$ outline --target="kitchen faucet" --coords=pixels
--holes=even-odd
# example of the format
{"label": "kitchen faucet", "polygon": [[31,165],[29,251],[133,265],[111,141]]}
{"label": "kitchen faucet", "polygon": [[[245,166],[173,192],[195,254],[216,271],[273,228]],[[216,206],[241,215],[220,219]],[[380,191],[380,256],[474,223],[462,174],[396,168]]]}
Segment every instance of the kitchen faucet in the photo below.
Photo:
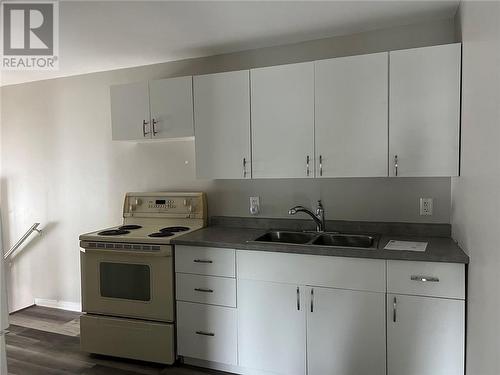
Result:
{"label": "kitchen faucet", "polygon": [[324,208],[320,200],[318,200],[318,205],[316,209],[316,213],[314,213],[309,209],[302,206],[297,206],[293,207],[288,211],[289,215],[294,215],[299,212],[303,212],[309,215],[313,219],[316,224],[316,232],[325,232],[325,219],[324,212],[325,214]]}

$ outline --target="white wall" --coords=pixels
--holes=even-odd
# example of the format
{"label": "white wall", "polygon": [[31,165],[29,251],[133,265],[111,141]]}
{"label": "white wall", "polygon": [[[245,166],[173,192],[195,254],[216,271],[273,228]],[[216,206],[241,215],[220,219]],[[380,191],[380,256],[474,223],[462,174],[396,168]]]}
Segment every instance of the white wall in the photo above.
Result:
{"label": "white wall", "polygon": [[470,256],[468,292],[467,361],[467,374],[476,375],[500,375],[500,243],[498,235],[500,227],[500,31],[500,2],[462,2],[457,18],[458,29],[462,36],[463,46],[463,72],[461,150],[461,177],[452,179],[452,224],[453,236]]}
{"label": "white wall", "polygon": [[[263,216],[286,216],[287,209],[294,204],[312,205],[319,197],[324,200],[328,218],[338,219],[449,223],[450,213],[450,178],[412,179],[336,179],[316,181],[291,180],[239,181],[199,181],[195,179],[193,141],[141,144],[111,141],[109,85],[119,83],[253,67],[355,54],[455,42],[454,21],[447,20],[425,24],[416,25],[258,50],[37,82],[2,88],[1,181],[1,200],[5,231],[4,246],[9,247],[34,222],[41,222],[45,229],[42,237],[35,237],[13,261],[9,273],[11,310],[31,304],[34,297],[79,303],[80,299],[79,253],[78,234],[120,223],[124,192],[131,191],[171,190],[202,190],[208,192],[210,215],[247,215],[248,195],[259,194],[262,199]],[[431,218],[418,216],[418,200],[421,196],[435,198],[435,215]]]}

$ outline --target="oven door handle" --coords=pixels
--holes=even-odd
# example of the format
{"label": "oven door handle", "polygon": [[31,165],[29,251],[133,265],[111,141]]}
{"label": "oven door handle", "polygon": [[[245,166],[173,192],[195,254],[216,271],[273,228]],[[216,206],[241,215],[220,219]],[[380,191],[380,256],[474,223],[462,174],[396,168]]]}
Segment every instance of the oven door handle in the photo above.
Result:
{"label": "oven door handle", "polygon": [[211,336],[211,337],[215,336],[215,333],[211,332],[199,331],[194,332],[199,335],[207,336]]}

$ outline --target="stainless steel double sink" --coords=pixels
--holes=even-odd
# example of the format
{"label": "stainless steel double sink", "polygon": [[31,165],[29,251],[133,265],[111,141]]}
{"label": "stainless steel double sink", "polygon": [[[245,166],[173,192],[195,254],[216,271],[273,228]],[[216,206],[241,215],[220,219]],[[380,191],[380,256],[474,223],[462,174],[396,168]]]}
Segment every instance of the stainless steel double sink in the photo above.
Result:
{"label": "stainless steel double sink", "polygon": [[333,232],[309,232],[287,231],[277,231],[273,230],[268,232],[249,242],[262,242],[273,243],[292,244],[318,246],[324,246],[348,248],[377,249],[379,236],[375,235],[355,234],[349,234]]}

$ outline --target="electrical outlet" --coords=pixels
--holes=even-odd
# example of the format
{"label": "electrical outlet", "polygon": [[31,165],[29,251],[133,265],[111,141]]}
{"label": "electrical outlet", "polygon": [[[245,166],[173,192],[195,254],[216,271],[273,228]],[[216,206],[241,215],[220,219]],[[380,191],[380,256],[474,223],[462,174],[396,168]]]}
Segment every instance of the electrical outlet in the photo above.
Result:
{"label": "electrical outlet", "polygon": [[420,215],[423,216],[432,216],[433,214],[433,198],[420,198]]}
{"label": "electrical outlet", "polygon": [[255,215],[259,214],[260,210],[260,199],[257,195],[257,197],[250,197],[250,214]]}

